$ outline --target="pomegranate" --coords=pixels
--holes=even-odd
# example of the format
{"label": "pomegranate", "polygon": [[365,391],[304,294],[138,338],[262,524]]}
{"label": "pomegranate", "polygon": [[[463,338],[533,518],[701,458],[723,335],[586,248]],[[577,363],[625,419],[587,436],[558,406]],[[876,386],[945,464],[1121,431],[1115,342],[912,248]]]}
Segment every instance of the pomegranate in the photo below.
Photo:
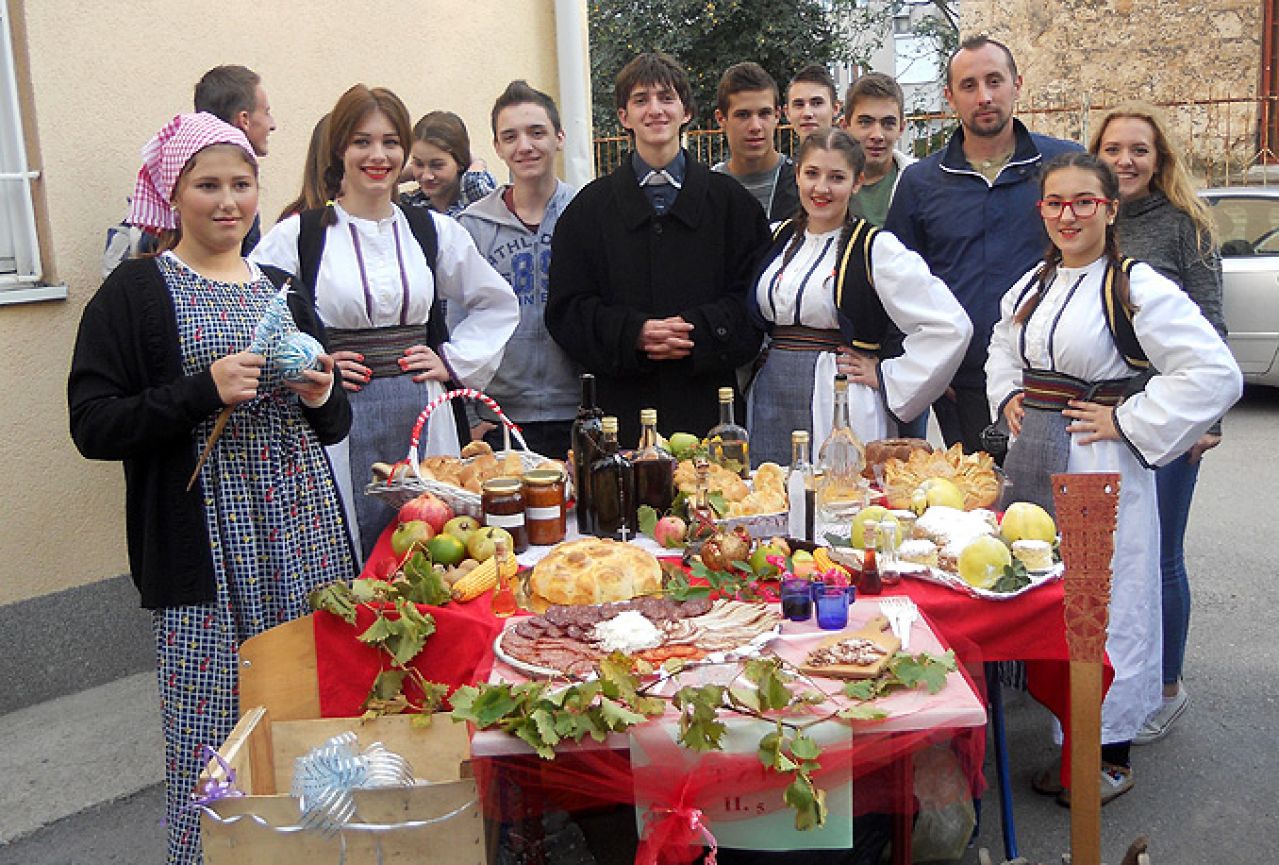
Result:
{"label": "pomegranate", "polygon": [[451,507],[440,498],[426,491],[402,506],[398,514],[398,521],[402,523],[418,520],[423,521],[430,525],[435,535],[441,533],[444,526],[454,515]]}

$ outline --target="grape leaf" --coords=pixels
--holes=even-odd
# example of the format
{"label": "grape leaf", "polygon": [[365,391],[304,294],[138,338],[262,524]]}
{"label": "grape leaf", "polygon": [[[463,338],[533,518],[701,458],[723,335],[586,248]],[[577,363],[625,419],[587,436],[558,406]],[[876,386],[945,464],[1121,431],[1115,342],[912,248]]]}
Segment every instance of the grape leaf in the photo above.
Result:
{"label": "grape leaf", "polygon": [[[470,705],[468,715],[468,719],[473,721],[477,727],[484,729],[494,724],[510,712],[517,706],[517,702],[511,695],[509,686],[498,685],[486,688],[480,692]],[[454,700],[455,712],[457,705]]]}
{"label": "grape leaf", "polygon": [[659,517],[658,511],[649,505],[641,505],[637,510],[638,528],[640,532],[650,537],[653,537]]}
{"label": "grape leaf", "polygon": [[848,720],[865,721],[875,721],[882,720],[888,717],[888,713],[884,710],[868,704],[858,704],[843,708],[837,712],[838,717]]}
{"label": "grape leaf", "polygon": [[382,615],[378,615],[368,629],[367,629],[356,638],[367,644],[376,644],[381,643],[395,636],[397,632],[395,624]]}
{"label": "grape leaf", "polygon": [[608,728],[615,732],[621,732],[632,726],[642,723],[647,719],[642,715],[631,711],[621,704],[606,697],[600,697],[598,703],[602,719]]}
{"label": "grape leaf", "polygon": [[1015,592],[1029,585],[1032,582],[1022,561],[1014,559],[1012,564],[1005,566],[1003,572],[991,587],[990,591],[1007,594]]}
{"label": "grape leaf", "polygon": [[759,690],[744,685],[736,684],[729,688],[728,695],[732,704],[756,712],[761,711]]}
{"label": "grape leaf", "polygon": [[796,734],[790,743],[790,749],[792,754],[797,758],[801,760],[815,760],[821,755],[821,750],[814,740],[801,732]]}
{"label": "grape leaf", "polygon": [[340,617],[350,625],[354,626],[356,622],[356,612],[357,606],[350,586],[345,581],[339,580],[316,589],[308,597],[309,606],[314,610],[323,610]]}

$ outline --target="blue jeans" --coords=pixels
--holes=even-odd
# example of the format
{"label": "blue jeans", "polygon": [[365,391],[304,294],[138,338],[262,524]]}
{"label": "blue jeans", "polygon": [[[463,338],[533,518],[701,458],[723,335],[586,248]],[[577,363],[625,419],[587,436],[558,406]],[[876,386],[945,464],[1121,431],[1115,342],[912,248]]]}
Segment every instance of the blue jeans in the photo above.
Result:
{"label": "blue jeans", "polygon": [[1156,470],[1157,501],[1160,521],[1163,640],[1162,677],[1164,685],[1174,684],[1181,679],[1190,615],[1191,598],[1184,557],[1184,538],[1200,463],[1191,463],[1187,452],[1171,463]]}

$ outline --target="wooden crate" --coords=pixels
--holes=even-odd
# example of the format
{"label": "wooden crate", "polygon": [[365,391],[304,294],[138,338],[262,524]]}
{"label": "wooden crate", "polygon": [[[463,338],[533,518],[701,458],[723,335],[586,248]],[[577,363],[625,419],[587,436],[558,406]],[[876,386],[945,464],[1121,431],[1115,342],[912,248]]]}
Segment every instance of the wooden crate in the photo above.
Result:
{"label": "wooden crate", "polygon": [[[380,833],[345,831],[345,863],[417,863],[429,859],[435,865],[485,865],[484,824],[473,778],[469,777],[469,744],[465,725],[453,723],[448,715],[437,716],[429,728],[413,729],[407,716],[385,717],[366,722],[348,718],[272,722],[264,707],[246,711],[219,753],[236,772],[236,785],[246,796],[219,800],[212,808],[223,820],[239,815],[255,815],[274,827],[297,826],[300,816],[297,801],[289,794],[295,759],[342,732],[355,731],[361,751],[377,740],[410,763],[418,779],[434,783],[412,787],[365,790],[353,793],[358,811],[352,822],[385,825],[436,818],[469,805],[451,819],[427,826]],[[201,814],[205,865],[282,865],[339,861],[342,839],[312,831],[286,833],[267,828],[248,818],[227,825]],[[222,778],[220,766],[211,761],[203,776]],[[382,859],[376,858],[380,840]]]}

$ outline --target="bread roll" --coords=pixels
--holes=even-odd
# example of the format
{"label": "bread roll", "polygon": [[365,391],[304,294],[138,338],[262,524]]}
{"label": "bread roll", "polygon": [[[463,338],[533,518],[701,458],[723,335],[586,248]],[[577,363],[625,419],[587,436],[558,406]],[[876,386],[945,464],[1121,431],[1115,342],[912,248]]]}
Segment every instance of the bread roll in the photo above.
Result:
{"label": "bread roll", "polygon": [[607,539],[583,538],[560,544],[534,566],[529,585],[532,593],[553,604],[571,605],[594,604],[625,600],[641,595],[659,592],[661,588],[661,566],[653,555],[635,546]]}

